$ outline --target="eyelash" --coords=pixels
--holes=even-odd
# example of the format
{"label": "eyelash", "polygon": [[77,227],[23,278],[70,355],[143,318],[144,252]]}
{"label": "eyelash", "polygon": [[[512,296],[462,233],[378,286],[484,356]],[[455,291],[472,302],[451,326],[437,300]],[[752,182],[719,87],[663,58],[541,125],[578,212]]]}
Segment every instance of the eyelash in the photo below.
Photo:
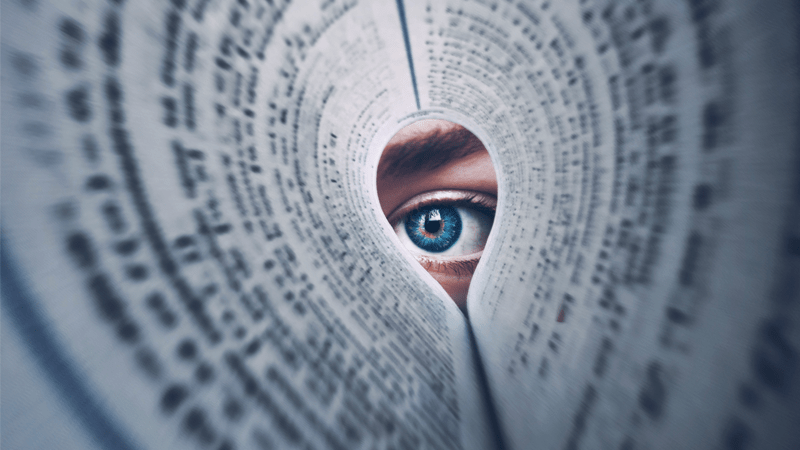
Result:
{"label": "eyelash", "polygon": [[443,205],[456,207],[463,206],[474,208],[484,213],[494,217],[497,207],[497,201],[491,195],[478,192],[469,191],[447,190],[423,193],[413,197],[404,203],[387,216],[389,223],[393,227],[403,218],[415,210],[426,206],[435,205]]}

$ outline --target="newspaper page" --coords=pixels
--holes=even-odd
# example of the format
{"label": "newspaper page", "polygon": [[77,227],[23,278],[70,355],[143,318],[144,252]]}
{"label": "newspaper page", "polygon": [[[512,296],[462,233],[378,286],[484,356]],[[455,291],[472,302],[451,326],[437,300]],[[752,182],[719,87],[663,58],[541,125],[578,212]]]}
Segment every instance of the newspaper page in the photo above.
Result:
{"label": "newspaper page", "polygon": [[499,212],[467,303],[507,448],[578,449],[800,449],[799,295],[800,171],[798,159],[798,11],[795,3],[775,1],[582,1],[449,2],[431,14],[439,36],[425,39],[436,79],[419,76],[431,105],[454,104],[485,124],[502,175]]}
{"label": "newspaper page", "polygon": [[394,1],[175,0],[171,1],[2,1],[3,448],[110,448],[308,449],[399,448],[491,449],[495,445],[464,316],[414,259],[392,242],[393,231],[381,213],[375,188],[375,172],[381,149],[392,135],[419,112],[407,54],[404,6]]}

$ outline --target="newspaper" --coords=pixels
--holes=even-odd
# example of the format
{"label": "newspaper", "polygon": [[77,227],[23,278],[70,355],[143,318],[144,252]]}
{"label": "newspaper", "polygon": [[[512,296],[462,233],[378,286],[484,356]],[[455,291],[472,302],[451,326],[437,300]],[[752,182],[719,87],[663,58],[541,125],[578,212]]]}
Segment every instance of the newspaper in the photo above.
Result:
{"label": "newspaper", "polygon": [[[719,0],[649,1],[186,0],[125,2],[120,0],[2,0],[2,73],[2,448],[256,448],[639,449],[800,447],[800,310],[800,155],[798,151],[798,8],[791,1]],[[380,153],[397,130],[423,118],[459,122],[482,140],[492,157],[500,186],[497,216],[462,312],[398,241],[381,211],[375,186]]]}

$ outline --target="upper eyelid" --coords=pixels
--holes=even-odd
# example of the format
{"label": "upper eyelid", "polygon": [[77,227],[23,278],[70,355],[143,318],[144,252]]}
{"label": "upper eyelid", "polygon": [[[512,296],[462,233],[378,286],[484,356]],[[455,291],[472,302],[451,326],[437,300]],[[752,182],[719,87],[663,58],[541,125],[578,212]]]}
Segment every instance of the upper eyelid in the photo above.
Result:
{"label": "upper eyelid", "polygon": [[415,196],[406,201],[389,214],[387,216],[387,220],[393,228],[399,220],[412,211],[416,209],[429,204],[444,203],[454,203],[463,202],[487,208],[487,209],[496,210],[497,204],[497,199],[494,195],[482,192],[465,190],[438,190],[421,193]]}

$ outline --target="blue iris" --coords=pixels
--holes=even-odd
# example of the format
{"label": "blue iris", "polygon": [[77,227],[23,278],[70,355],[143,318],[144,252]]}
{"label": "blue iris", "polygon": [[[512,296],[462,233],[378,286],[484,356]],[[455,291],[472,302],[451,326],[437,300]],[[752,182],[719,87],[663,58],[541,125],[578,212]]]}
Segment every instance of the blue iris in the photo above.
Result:
{"label": "blue iris", "polygon": [[412,242],[423,250],[434,253],[444,252],[457,242],[462,232],[462,221],[460,215],[454,207],[448,206],[426,206],[409,213],[406,219],[405,225],[407,233]]}

